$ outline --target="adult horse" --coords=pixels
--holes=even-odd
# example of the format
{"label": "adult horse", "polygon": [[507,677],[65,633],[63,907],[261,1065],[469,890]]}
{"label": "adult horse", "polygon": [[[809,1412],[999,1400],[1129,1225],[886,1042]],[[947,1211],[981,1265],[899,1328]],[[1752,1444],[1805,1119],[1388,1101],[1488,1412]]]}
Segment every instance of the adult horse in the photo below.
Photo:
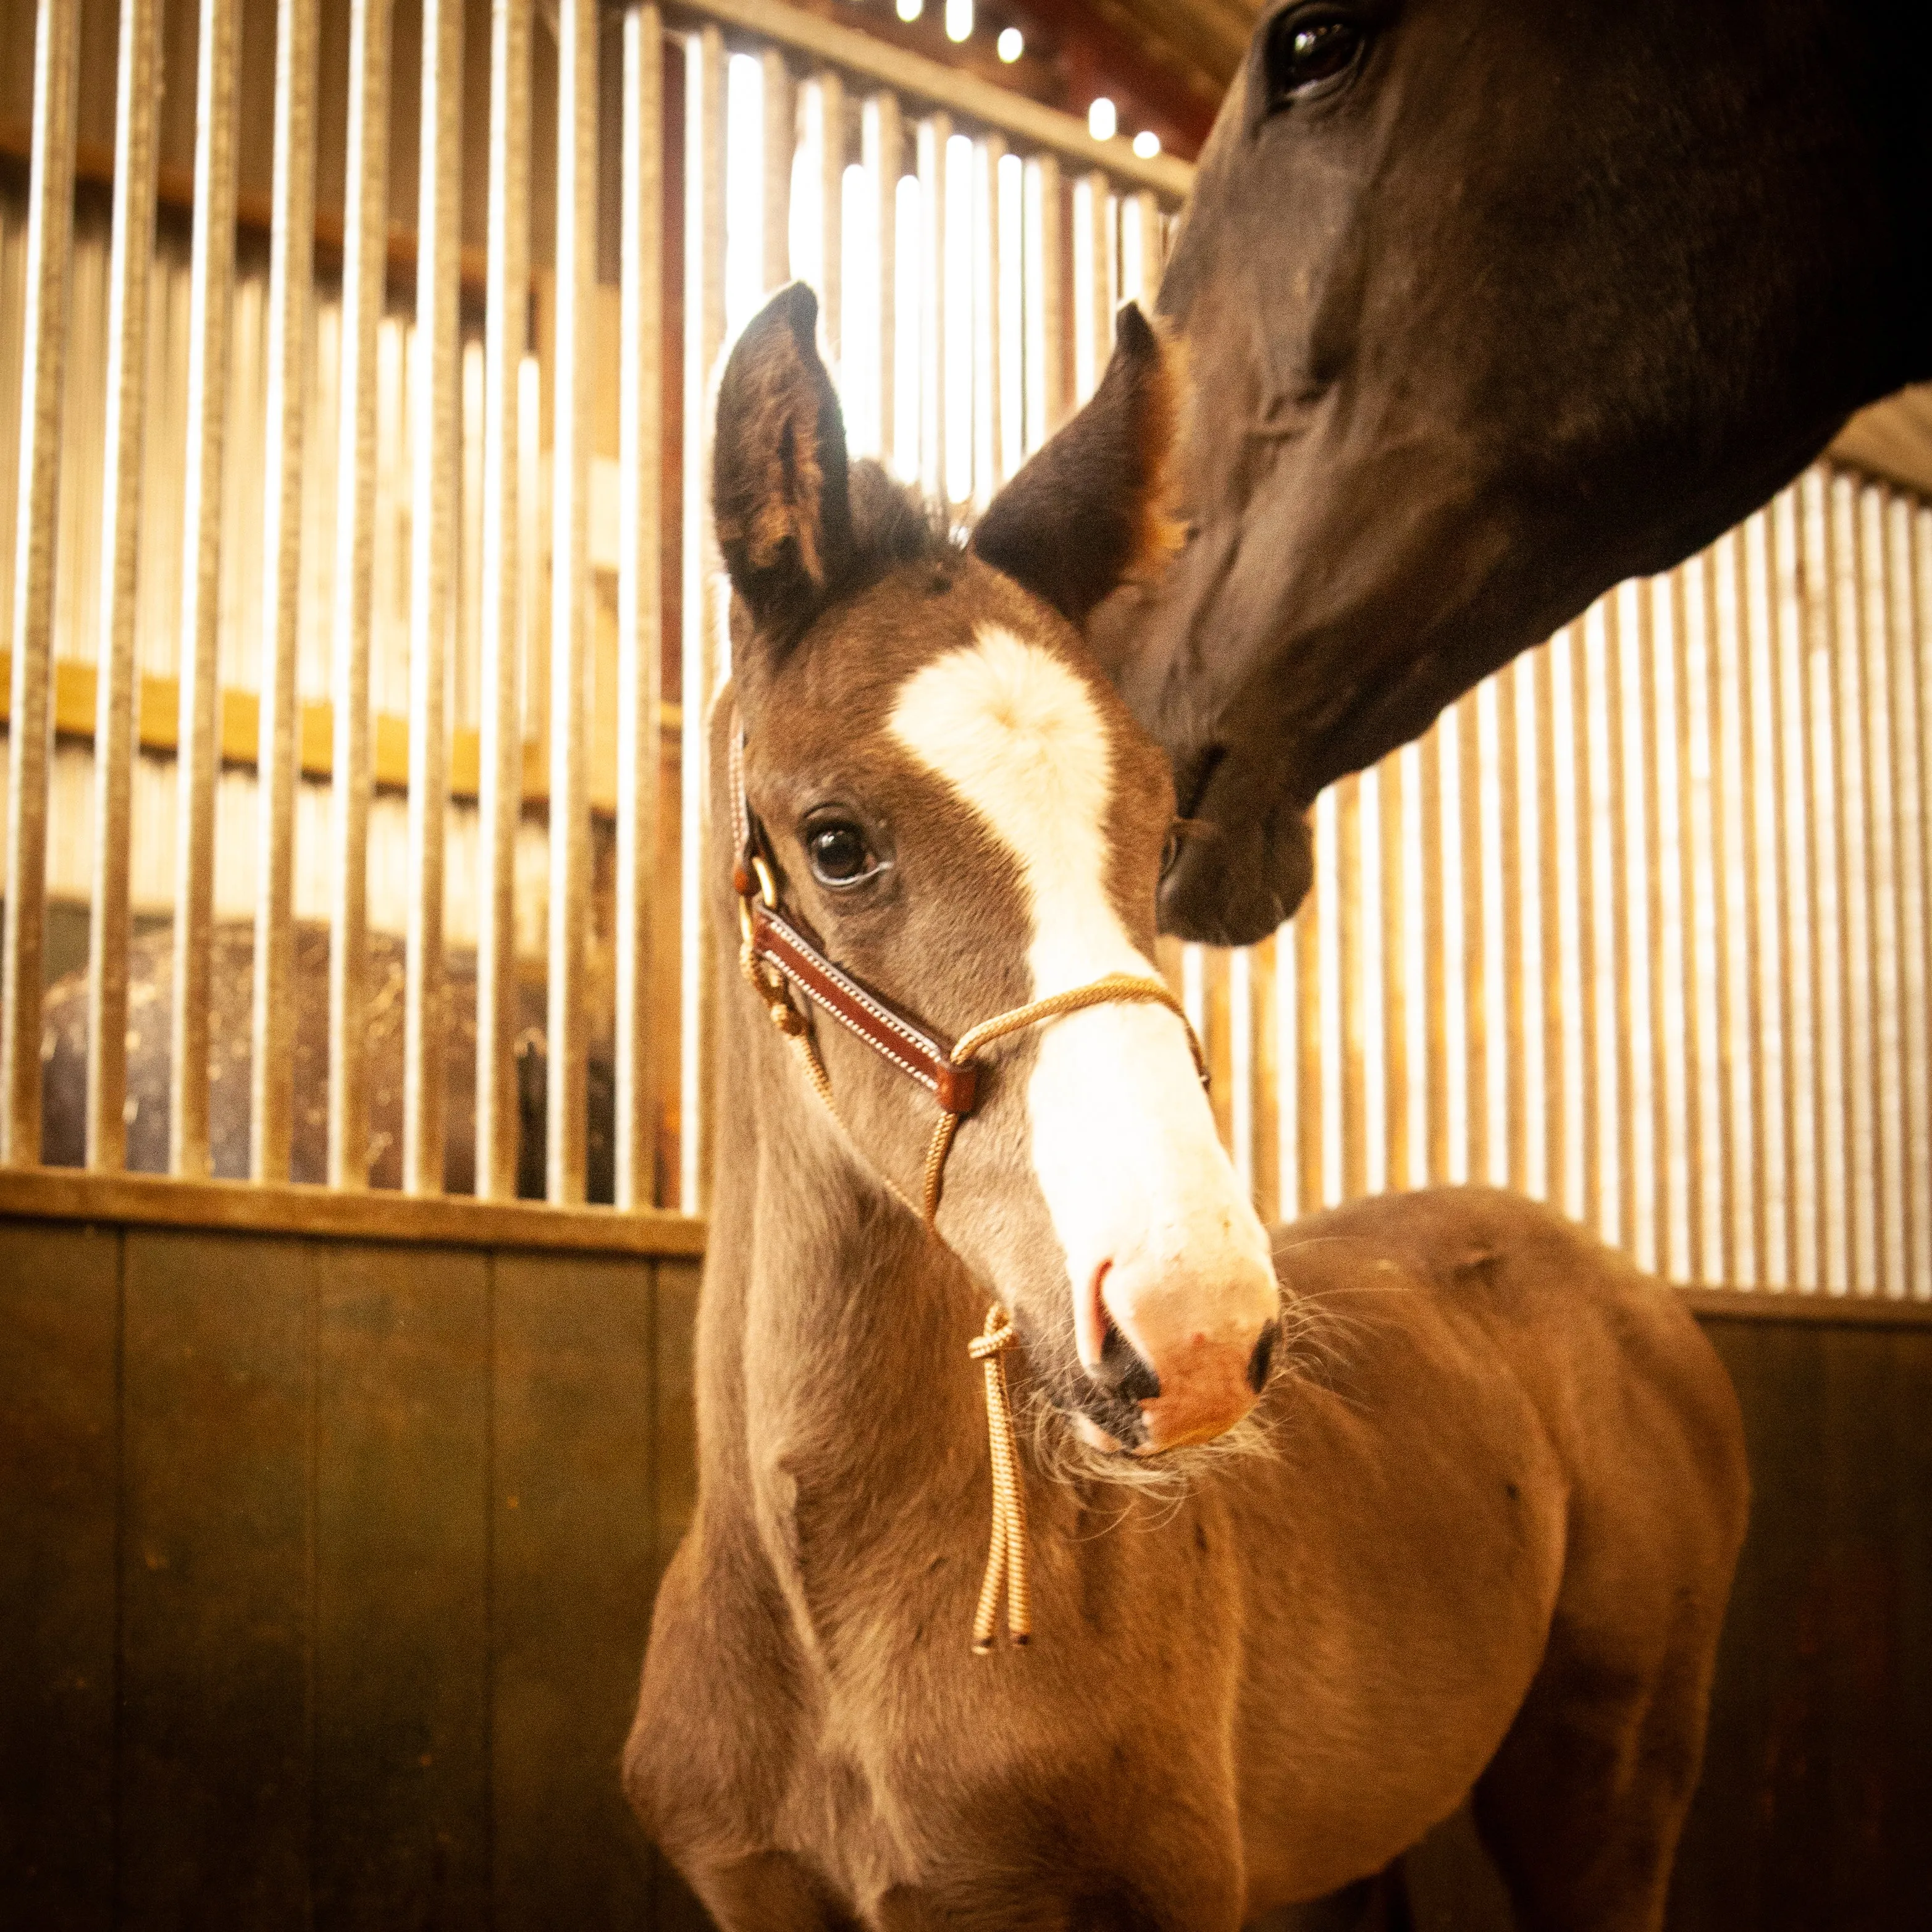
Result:
{"label": "adult horse", "polygon": [[[1155,891],[1172,800],[1163,758],[1105,683],[1077,627],[1151,548],[1172,398],[1160,349],[1135,310],[1095,400],[998,498],[962,551],[874,466],[849,466],[806,290],[776,296],[734,350],[717,400],[716,524],[735,593],[733,688],[713,718],[709,870],[722,980],[716,1184],[698,1319],[697,1508],[658,1595],[624,1778],[633,1805],[727,1932],[1220,1932],[1380,1870],[1468,1792],[1528,1932],[1654,1932],[1700,1756],[1714,1654],[1745,1508],[1741,1426],[1724,1370],[1673,1293],[1541,1208],[1497,1193],[1450,1191],[1357,1204],[1268,1241],[1216,1136],[1184,1022],[1151,966]],[[991,1490],[998,1558],[1031,1550],[1031,1646],[991,1642],[1002,1575],[1014,1635],[1028,1628],[1022,1575],[995,1560],[972,1616]],[[990,1444],[968,1352],[1008,1363],[1024,1430],[1003,1428],[1004,1371],[987,1375]],[[1232,1456],[1209,1439],[1246,1424],[1250,1454]]]}
{"label": "adult horse", "polygon": [[1310,875],[1304,808],[1322,787],[1424,730],[1447,703],[1624,577],[1672,566],[1754,508],[1814,456],[1852,410],[1932,370],[1928,308],[1932,138],[1918,46],[1921,10],[1893,0],[1287,0],[1264,12],[1206,147],[1159,307],[1189,346],[1198,391],[1184,488],[1194,541],[1157,593],[1130,596],[1108,614],[1106,646],[1131,705],[1174,757],[1184,808],[1208,830],[1185,843],[1162,890],[1162,924],[1186,935],[1235,944],[1261,938],[1299,902]]}

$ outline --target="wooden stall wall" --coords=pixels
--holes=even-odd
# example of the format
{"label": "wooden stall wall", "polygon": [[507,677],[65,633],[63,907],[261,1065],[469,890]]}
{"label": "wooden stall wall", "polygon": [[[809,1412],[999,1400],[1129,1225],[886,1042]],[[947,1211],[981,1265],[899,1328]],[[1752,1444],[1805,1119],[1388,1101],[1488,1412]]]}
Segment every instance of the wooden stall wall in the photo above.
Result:
{"label": "wooden stall wall", "polygon": [[616,1776],[658,1575],[689,1516],[693,1490],[690,1384],[694,1259],[0,1220],[0,1924],[44,1932],[77,1927],[645,1927],[688,1922],[623,1804]]}
{"label": "wooden stall wall", "polygon": [[[31,1928],[691,1927],[704,1922],[624,1810],[617,1771],[658,1576],[690,1515],[694,1480],[690,1388],[695,1258],[15,1219],[0,1226],[0,1924]],[[1723,1646],[1705,1777],[1685,1838],[1670,1924],[1678,1932],[1882,1932],[1932,1922],[1932,1322],[1924,1310],[1704,1295],[1697,1306],[1744,1405],[1755,1508]],[[1495,1880],[1462,1819],[1432,1837],[1411,1860],[1418,1932],[1508,1932]]]}

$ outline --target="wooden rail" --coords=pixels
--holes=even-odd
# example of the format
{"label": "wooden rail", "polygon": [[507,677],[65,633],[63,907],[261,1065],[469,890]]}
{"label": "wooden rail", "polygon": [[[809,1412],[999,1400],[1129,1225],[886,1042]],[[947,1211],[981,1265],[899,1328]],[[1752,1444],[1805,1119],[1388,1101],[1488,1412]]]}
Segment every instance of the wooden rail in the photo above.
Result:
{"label": "wooden rail", "polygon": [[[94,664],[63,658],[53,663],[52,725],[57,737],[91,746],[97,740],[101,681]],[[172,757],[178,745],[179,682],[172,676],[142,672],[134,681],[139,698],[134,709],[135,741],[142,752]],[[260,698],[255,692],[230,687],[220,691],[220,758],[223,765],[256,766],[260,748]],[[371,782],[377,790],[406,792],[410,778],[410,734],[406,717],[379,712],[371,722]],[[332,776],[334,740],[333,706],[316,699],[298,704],[295,742],[300,773],[305,779],[326,780]],[[458,728],[449,734],[446,763],[448,796],[454,802],[474,802],[481,794],[482,734],[474,728]],[[517,794],[525,805],[547,806],[550,775],[544,748],[535,741],[524,741],[518,752]],[[592,760],[590,802],[592,813],[608,819],[617,808],[617,773],[614,761],[604,756]],[[656,710],[665,757],[675,758],[682,728],[681,707],[660,701]],[[0,727],[9,723],[10,653],[0,648]]]}

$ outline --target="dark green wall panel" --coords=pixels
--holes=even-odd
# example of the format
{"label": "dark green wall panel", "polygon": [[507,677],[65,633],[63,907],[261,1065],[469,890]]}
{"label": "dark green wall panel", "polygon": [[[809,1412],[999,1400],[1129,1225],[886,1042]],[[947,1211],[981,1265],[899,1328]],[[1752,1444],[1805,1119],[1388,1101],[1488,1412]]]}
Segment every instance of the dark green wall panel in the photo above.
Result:
{"label": "dark green wall panel", "polygon": [[90,1228],[34,1223],[0,1223],[0,1924],[61,1929],[106,1926],[112,1918],[118,1461],[118,1238]]}

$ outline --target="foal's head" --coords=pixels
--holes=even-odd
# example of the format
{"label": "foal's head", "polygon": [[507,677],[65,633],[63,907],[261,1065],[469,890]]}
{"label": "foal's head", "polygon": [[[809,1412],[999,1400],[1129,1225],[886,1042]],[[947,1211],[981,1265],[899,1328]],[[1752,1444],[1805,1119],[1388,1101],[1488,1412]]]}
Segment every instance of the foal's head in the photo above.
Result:
{"label": "foal's head", "polygon": [[[848,464],[841,410],[814,344],[816,302],[797,286],[774,297],[734,349],[718,392],[713,501],[719,542],[734,586],[735,690],[745,735],[745,788],[786,906],[832,960],[948,1042],[987,1018],[1116,973],[1154,978],[1154,902],[1174,806],[1167,764],[1089,658],[1078,628],[1100,599],[1156,558],[1164,538],[1158,501],[1174,410],[1162,349],[1136,310],[1125,311],[1114,358],[1095,398],[1000,494],[962,549],[873,464]],[[1220,1435],[1250,1410],[1266,1374],[1280,1307],[1267,1238],[1218,1142],[1183,1021],[1159,1005],[1109,1004],[1059,1016],[988,1049],[977,1108],[960,1128],[946,1169],[937,1231],[1012,1316],[1035,1377],[1090,1442],[1148,1454]],[[915,1201],[935,1109],[931,1094],[821,1015],[814,1033],[857,1162]]]}

